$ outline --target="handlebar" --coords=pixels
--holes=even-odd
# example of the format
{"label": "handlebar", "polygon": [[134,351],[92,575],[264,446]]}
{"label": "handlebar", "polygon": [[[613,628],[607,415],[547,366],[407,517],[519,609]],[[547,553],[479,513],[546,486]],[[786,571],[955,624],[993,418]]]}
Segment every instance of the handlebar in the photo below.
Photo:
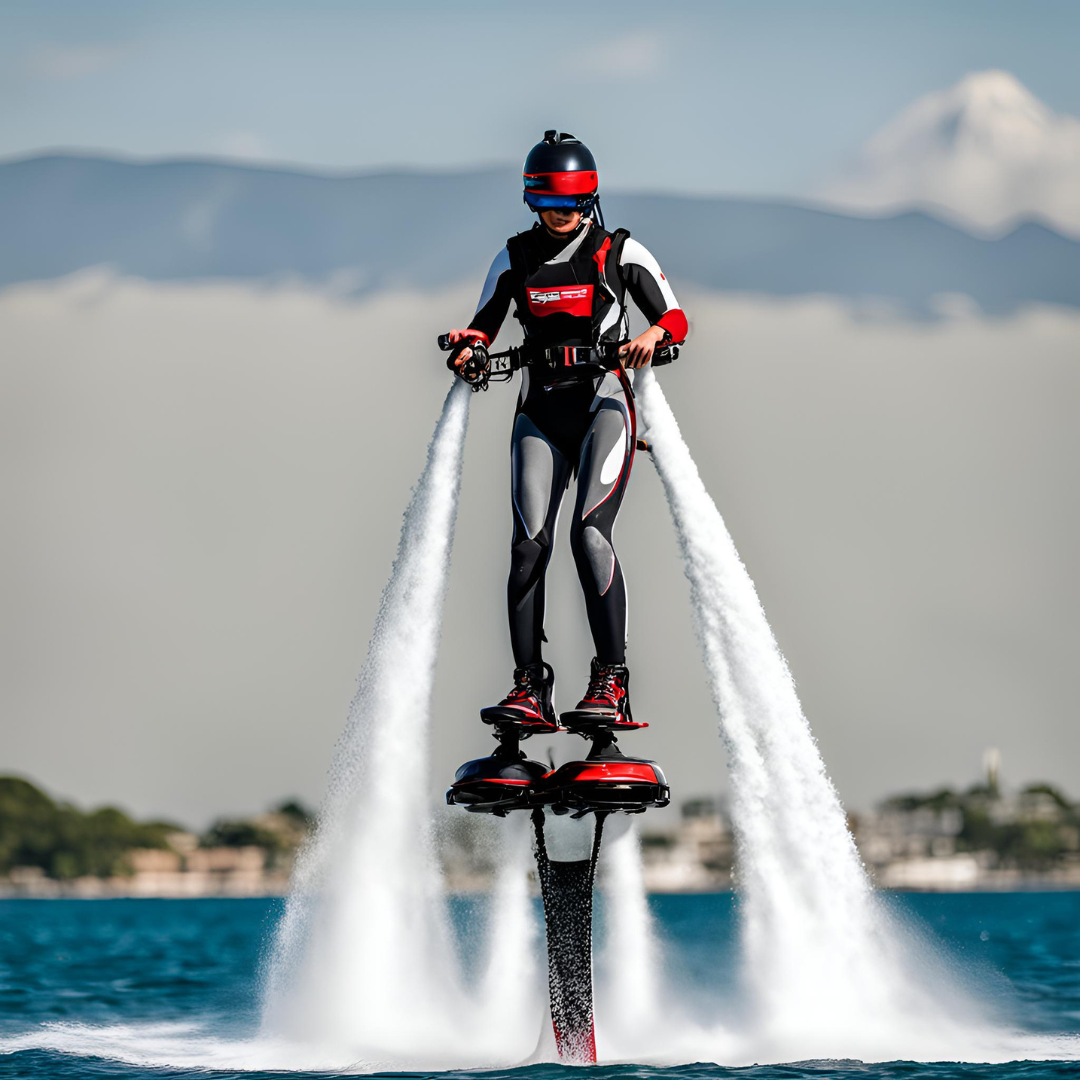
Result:
{"label": "handlebar", "polygon": [[[536,363],[554,370],[584,364],[599,364],[612,370],[619,364],[618,351],[627,342],[618,342],[597,349],[587,348],[547,349],[544,353],[563,353],[563,357],[558,361],[548,356],[543,359],[527,359],[524,347],[513,347],[501,353],[486,353],[486,362],[479,362],[475,354],[465,363],[462,375],[475,391],[486,390],[490,382],[504,382],[510,380],[514,372],[529,363]],[[655,347],[651,362],[654,367],[667,365],[679,357],[679,346],[675,344]],[[445,352],[451,351],[457,346],[449,340],[449,334],[445,333],[438,336],[438,347]],[[589,354],[587,359],[577,360],[576,353]]]}

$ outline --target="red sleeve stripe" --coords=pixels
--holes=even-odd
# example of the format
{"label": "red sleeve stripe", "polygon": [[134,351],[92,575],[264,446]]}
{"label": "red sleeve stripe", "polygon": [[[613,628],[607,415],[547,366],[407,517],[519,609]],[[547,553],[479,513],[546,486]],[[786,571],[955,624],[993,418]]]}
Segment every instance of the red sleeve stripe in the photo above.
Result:
{"label": "red sleeve stripe", "polygon": [[688,323],[684,312],[678,308],[672,308],[663,314],[656,325],[668,332],[671,336],[673,344],[681,344],[685,339],[688,333]]}

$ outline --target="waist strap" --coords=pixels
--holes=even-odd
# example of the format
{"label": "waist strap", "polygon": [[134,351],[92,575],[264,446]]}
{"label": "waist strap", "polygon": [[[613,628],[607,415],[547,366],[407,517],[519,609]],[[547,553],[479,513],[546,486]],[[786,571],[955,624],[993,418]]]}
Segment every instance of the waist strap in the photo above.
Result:
{"label": "waist strap", "polygon": [[523,358],[526,363],[551,370],[556,370],[583,365],[590,365],[611,368],[617,364],[617,347],[586,347],[564,346],[541,348],[526,344],[523,349]]}

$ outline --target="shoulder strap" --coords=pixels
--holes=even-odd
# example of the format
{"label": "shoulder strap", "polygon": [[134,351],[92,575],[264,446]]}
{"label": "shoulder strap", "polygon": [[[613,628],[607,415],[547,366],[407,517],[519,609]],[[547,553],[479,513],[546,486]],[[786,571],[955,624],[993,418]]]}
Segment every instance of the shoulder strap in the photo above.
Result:
{"label": "shoulder strap", "polygon": [[618,271],[619,262],[625,241],[630,235],[628,230],[621,228],[611,232],[603,231],[603,238],[597,247],[595,258],[601,286],[594,297],[593,328],[594,337],[599,334],[600,325],[608,315],[608,298],[619,307],[620,313],[618,322],[608,330],[606,336],[610,339],[614,330],[615,336],[625,317],[625,290]]}
{"label": "shoulder strap", "polygon": [[526,230],[507,239],[506,246],[510,263],[512,285],[515,302],[514,317],[524,324],[524,315],[527,309],[527,303],[525,297],[524,283],[529,273],[528,262],[525,249],[532,230]]}
{"label": "shoulder strap", "polygon": [[508,239],[506,244],[509,255],[511,268],[514,272],[517,279],[522,279],[527,275],[528,271],[526,252],[526,245],[533,229],[530,229],[516,234]]}
{"label": "shoulder strap", "polygon": [[628,229],[622,228],[618,228],[611,233],[612,240],[610,252],[611,264],[614,267],[618,267],[621,256],[622,249],[625,242],[631,235]]}

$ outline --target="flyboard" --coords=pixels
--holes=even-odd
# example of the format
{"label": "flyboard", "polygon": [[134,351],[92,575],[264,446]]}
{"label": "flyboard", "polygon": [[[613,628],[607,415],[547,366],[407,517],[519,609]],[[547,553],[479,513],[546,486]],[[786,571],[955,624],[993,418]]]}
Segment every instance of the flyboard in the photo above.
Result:
{"label": "flyboard", "polygon": [[[446,802],[469,811],[503,817],[517,810],[531,814],[535,837],[535,852],[546,926],[550,1011],[557,1051],[563,1063],[583,1064],[596,1062],[592,959],[593,884],[606,820],[610,814],[635,814],[670,803],[670,787],[656,762],[624,755],[616,743],[620,732],[648,726],[644,723],[607,723],[583,712],[562,713],[559,730],[580,736],[591,744],[586,756],[554,768],[528,758],[519,745],[533,733],[527,726],[506,720],[489,721],[499,744],[492,754],[463,764],[446,794]],[[482,362],[467,361],[465,376],[475,390],[486,390],[490,381],[508,381],[522,363],[521,350],[511,349],[506,352],[487,355]],[[596,361],[596,350],[550,349],[544,360],[556,367]],[[676,346],[655,352],[653,364],[668,363],[679,354]],[[444,351],[452,348],[445,334],[438,341]],[[591,353],[589,361],[578,360],[578,354]],[[639,439],[638,449],[648,450],[647,444]]]}

